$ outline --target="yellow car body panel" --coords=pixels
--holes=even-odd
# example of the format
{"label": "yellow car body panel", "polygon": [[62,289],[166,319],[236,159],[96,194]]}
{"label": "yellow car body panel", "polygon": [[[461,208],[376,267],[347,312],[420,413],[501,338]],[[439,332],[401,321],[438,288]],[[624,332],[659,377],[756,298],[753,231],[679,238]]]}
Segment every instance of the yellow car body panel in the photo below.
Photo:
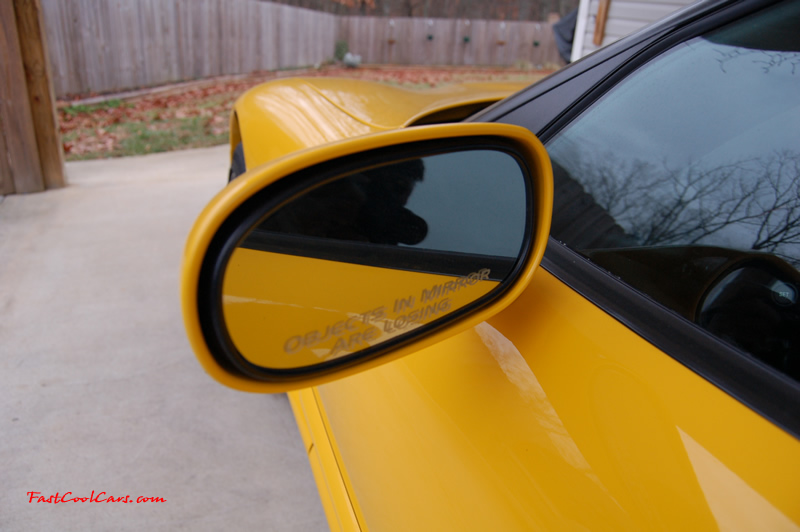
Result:
{"label": "yellow car body panel", "polygon": [[314,389],[309,388],[288,394],[291,406],[299,427],[309,458],[309,462],[316,481],[321,501],[331,532],[355,532],[361,529],[338,465],[338,459],[334,453],[333,447],[327,437],[327,429],[319,407]]}
{"label": "yellow car body panel", "polygon": [[[658,349],[543,269],[538,269],[527,289],[508,307],[482,324],[409,356],[338,381],[289,394],[332,529],[349,530],[680,530],[800,530],[800,441]],[[397,99],[340,81],[325,86],[318,80],[288,80],[246,95],[236,104],[248,168],[301,149],[386,128],[403,127],[435,102]]]}
{"label": "yellow car body panel", "polygon": [[390,364],[317,388],[329,427],[329,434],[363,527],[384,530],[646,530],[800,530],[800,442],[657,349],[541,268],[524,294],[508,308],[477,327]]}
{"label": "yellow car body panel", "polygon": [[473,109],[491,104],[524,87],[521,83],[477,83],[453,85],[427,91],[412,90],[369,81],[331,78],[289,78],[259,85],[242,95],[236,102],[232,119],[231,151],[242,139],[247,169],[253,168],[289,153],[334,141],[375,132],[391,130],[417,123],[435,114],[462,108]]}

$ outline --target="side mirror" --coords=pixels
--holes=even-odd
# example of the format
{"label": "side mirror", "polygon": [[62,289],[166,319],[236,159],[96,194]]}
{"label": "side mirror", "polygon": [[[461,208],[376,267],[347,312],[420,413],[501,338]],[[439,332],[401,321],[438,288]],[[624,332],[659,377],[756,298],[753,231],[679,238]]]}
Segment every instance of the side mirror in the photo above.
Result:
{"label": "side mirror", "polygon": [[182,303],[188,336],[201,364],[217,381],[242,391],[281,392],[320,384],[408,354],[483,321],[513,301],[526,286],[543,255],[549,231],[552,202],[552,175],[549,160],[541,143],[527,130],[515,126],[477,123],[413,128],[361,137],[299,152],[245,173],[213,199],[200,216],[188,240],[182,274]]}

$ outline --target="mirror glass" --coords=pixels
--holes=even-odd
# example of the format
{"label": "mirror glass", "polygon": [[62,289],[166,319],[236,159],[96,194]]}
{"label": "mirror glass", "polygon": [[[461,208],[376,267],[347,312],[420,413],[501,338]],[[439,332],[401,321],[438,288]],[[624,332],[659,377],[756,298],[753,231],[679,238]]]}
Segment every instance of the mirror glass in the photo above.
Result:
{"label": "mirror glass", "polygon": [[245,360],[259,367],[282,370],[307,368],[355,355],[423,327],[439,324],[496,290],[511,275],[522,252],[529,219],[527,179],[515,156],[503,151],[476,149],[380,163],[325,179],[261,218],[239,243],[228,260],[222,287],[223,318],[231,341]]}

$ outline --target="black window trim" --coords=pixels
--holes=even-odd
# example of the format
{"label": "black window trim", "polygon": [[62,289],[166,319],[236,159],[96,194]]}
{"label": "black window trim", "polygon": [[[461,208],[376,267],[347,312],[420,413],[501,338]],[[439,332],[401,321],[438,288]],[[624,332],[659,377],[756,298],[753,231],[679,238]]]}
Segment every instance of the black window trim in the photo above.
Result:
{"label": "black window trim", "polygon": [[[790,434],[800,439],[800,384],[750,355],[731,346],[642,293],[632,288],[619,279],[561,243],[551,238],[542,265],[547,271],[662,351]],[[745,0],[705,15],[670,34],[655,40],[619,67],[610,72],[572,106],[541,130],[538,135],[544,145],[619,82],[654,58],[681,43],[714,30],[744,16],[778,3],[777,1]]]}

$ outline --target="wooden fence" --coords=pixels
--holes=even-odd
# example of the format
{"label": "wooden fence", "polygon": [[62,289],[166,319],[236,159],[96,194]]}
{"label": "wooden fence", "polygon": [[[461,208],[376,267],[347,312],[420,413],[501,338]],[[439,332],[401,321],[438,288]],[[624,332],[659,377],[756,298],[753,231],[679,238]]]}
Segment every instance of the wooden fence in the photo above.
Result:
{"label": "wooden fence", "polygon": [[313,64],[332,56],[336,38],[336,16],[277,4],[244,0],[42,0],[52,66],[52,77],[57,95],[112,91],[184,80]]}
{"label": "wooden fence", "polygon": [[41,0],[52,68],[52,79],[57,96],[115,91],[192,79],[312,65],[333,58],[336,40],[347,41],[350,49],[368,63],[467,65],[509,65],[521,60],[537,66],[560,63],[549,23],[523,22],[433,20],[404,18],[344,17],[267,2],[251,0]]}
{"label": "wooden fence", "polygon": [[350,50],[362,56],[362,61],[369,63],[435,65],[482,65],[505,66],[521,63],[526,63],[536,67],[563,65],[557,50],[551,25],[546,23],[440,19],[366,17],[342,17],[339,22],[339,38],[348,42]]}

